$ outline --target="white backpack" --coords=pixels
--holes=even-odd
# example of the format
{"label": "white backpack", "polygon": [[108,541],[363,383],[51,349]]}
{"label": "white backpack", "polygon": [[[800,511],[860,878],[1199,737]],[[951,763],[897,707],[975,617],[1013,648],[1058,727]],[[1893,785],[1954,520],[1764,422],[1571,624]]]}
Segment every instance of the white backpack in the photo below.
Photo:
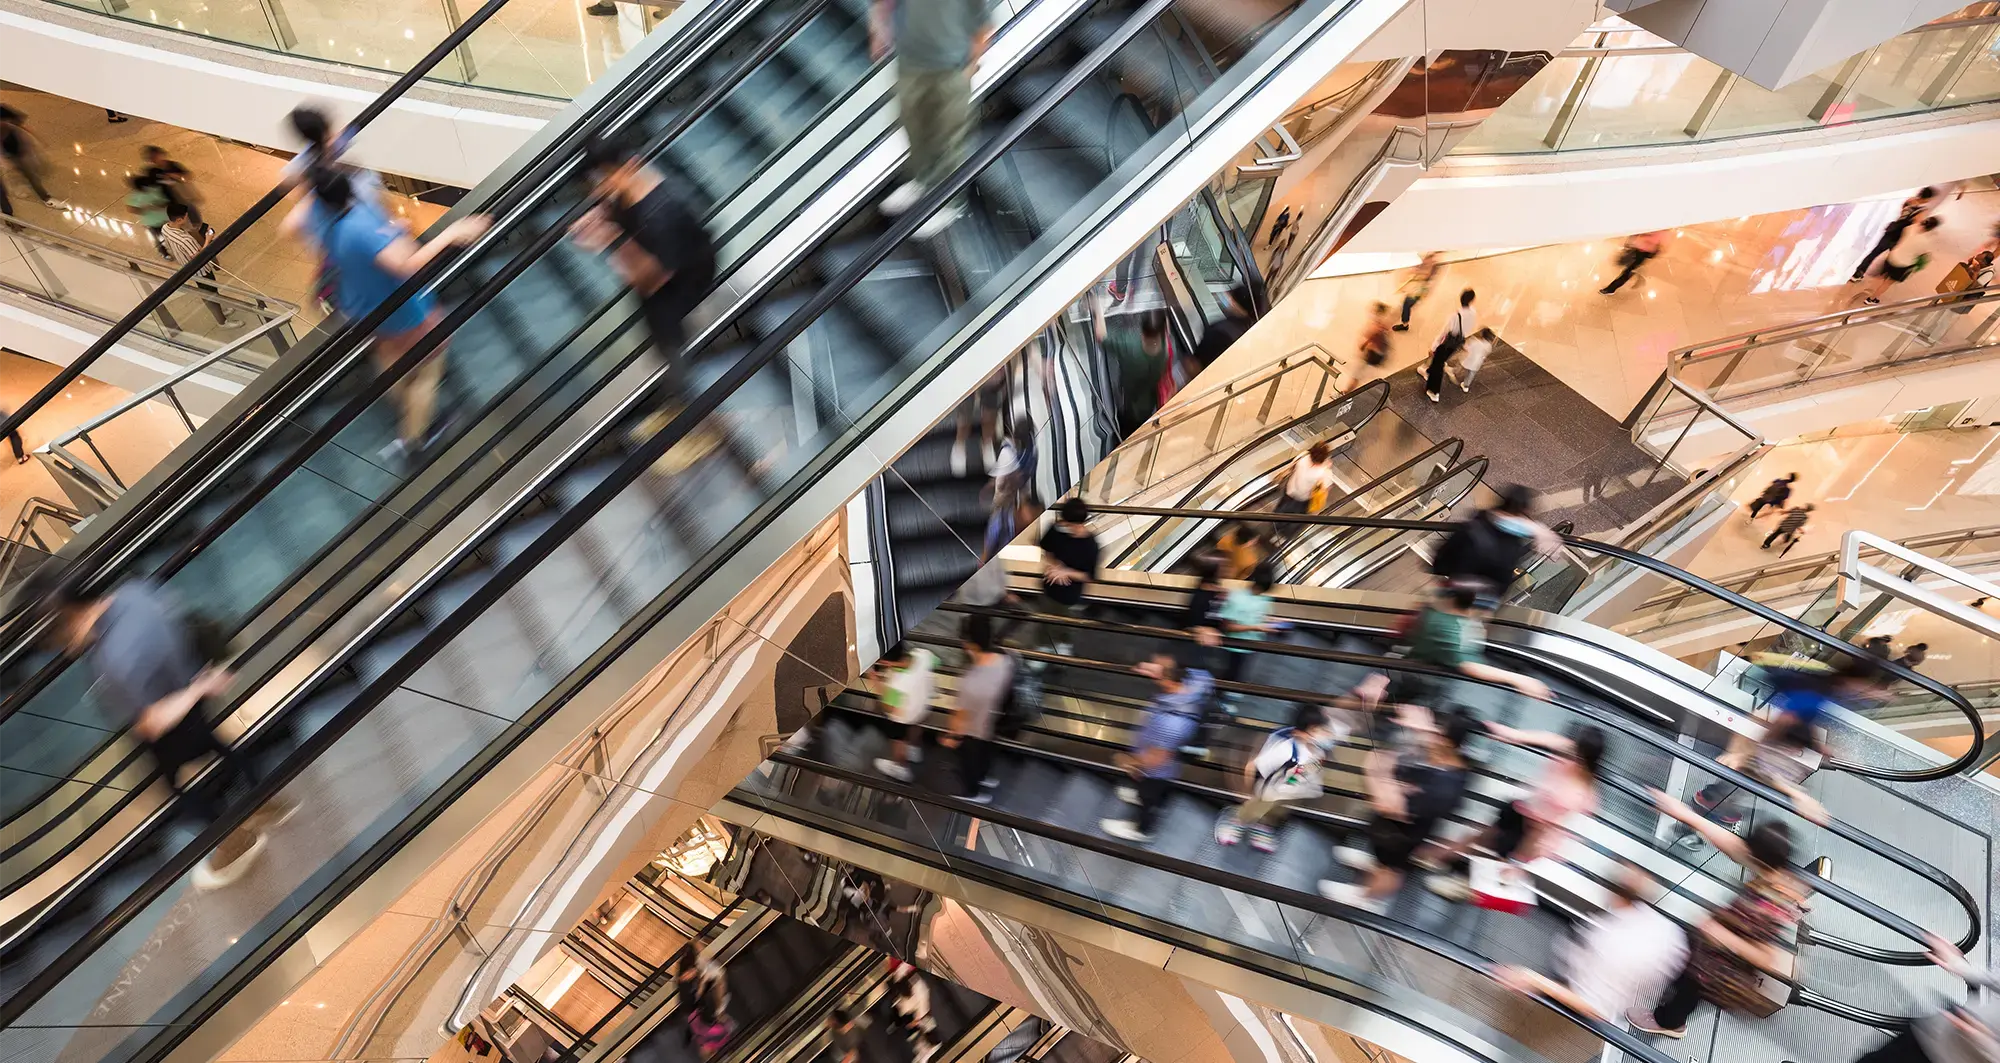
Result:
{"label": "white backpack", "polygon": [[1257,755],[1253,763],[1256,781],[1255,792],[1258,797],[1270,801],[1290,801],[1318,797],[1324,792],[1318,751],[1299,741],[1290,729],[1274,733]]}

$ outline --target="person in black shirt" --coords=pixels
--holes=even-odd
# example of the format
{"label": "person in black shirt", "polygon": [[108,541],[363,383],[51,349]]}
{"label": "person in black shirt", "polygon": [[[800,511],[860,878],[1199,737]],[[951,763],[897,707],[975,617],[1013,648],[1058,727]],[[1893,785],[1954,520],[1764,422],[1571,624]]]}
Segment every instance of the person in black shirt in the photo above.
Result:
{"label": "person in black shirt", "polygon": [[1532,552],[1546,554],[1561,548],[1561,538],[1532,517],[1538,497],[1532,488],[1512,484],[1502,491],[1499,503],[1459,523],[1438,550],[1430,570],[1442,583],[1459,583],[1476,580],[1501,594],[1513,583]]}
{"label": "person in black shirt", "polygon": [[[1043,611],[1062,616],[1074,616],[1081,608],[1086,584],[1096,579],[1099,561],[1099,544],[1087,524],[1089,509],[1081,499],[1073,497],[1061,502],[1055,525],[1044,534],[1039,544],[1043,555]],[[1071,643],[1066,627],[1045,631],[1041,643],[1060,654],[1070,653]]]}
{"label": "person in black shirt", "polygon": [[1222,302],[1223,318],[1208,324],[1194,352],[1192,369],[1196,372],[1209,366],[1255,323],[1254,308],[1249,288],[1239,285],[1225,294]]}
{"label": "person in black shirt", "polygon": [[1318,891],[1330,900],[1372,912],[1383,912],[1399,891],[1417,850],[1429,839],[1439,823],[1453,811],[1465,792],[1470,768],[1463,754],[1464,740],[1481,728],[1477,720],[1456,709],[1437,718],[1434,729],[1428,730],[1422,757],[1404,756],[1379,748],[1370,753],[1364,769],[1373,814],[1366,829],[1369,850],[1345,847],[1335,851],[1338,860],[1362,873],[1362,881],[1347,884],[1322,879]]}
{"label": "person in black shirt", "polygon": [[188,216],[197,231],[205,236],[210,230],[203,218],[199,208],[203,198],[194,184],[192,175],[183,165],[172,159],[164,149],[157,146],[147,146],[142,150],[147,172],[152,175],[167,194],[170,200],[186,207]]}
{"label": "person in black shirt", "polygon": [[685,341],[684,319],[708,295],[716,274],[716,255],[710,236],[658,171],[601,137],[585,145],[587,166],[598,182],[596,195],[602,200],[571,228],[579,244],[594,251],[608,251],[611,265],[640,298],[658,355],[676,372],[671,386],[680,389],[679,358]]}
{"label": "person in black shirt", "polygon": [[1761,510],[1767,508],[1779,512],[1783,511],[1792,494],[1793,486],[1799,476],[1795,472],[1771,481],[1756,499],[1752,501],[1748,509],[1748,518],[1755,521]]}

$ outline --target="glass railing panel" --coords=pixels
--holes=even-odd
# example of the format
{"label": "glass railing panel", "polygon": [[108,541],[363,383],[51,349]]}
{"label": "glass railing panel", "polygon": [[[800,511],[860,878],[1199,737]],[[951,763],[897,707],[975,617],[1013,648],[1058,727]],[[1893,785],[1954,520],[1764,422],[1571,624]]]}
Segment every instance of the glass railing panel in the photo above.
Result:
{"label": "glass railing panel", "polygon": [[1548,140],[1578,80],[1587,70],[1588,58],[1580,56],[1559,56],[1551,61],[1523,87],[1467,134],[1456,150],[1465,154],[1500,154],[1547,151],[1552,147]]}
{"label": "glass railing panel", "polygon": [[1947,104],[1965,104],[2000,98],[2000,53],[1995,52],[1995,43],[2000,40],[2000,26],[1989,26],[1981,30],[1974,29],[1969,33],[1965,46],[1972,52],[1961,73],[1949,83],[1940,102]]}
{"label": "glass railing panel", "polygon": [[1728,74],[1722,68],[1692,53],[1646,56],[1647,62],[1636,62],[1614,55],[1602,58],[1582,98],[1574,123],[1569,127],[1559,146],[1563,149],[1613,147],[1658,143],[1688,136],[1687,131],[1718,80]]}

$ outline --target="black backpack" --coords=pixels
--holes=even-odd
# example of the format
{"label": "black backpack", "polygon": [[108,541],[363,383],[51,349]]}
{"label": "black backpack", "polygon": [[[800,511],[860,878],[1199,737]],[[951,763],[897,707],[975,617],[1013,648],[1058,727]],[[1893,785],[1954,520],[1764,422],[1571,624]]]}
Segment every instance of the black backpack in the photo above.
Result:
{"label": "black backpack", "polygon": [[1016,655],[1010,654],[1014,662],[1013,678],[995,729],[999,736],[1011,739],[1016,738],[1028,727],[1038,722],[1042,714],[1044,689],[1040,675],[1031,669]]}

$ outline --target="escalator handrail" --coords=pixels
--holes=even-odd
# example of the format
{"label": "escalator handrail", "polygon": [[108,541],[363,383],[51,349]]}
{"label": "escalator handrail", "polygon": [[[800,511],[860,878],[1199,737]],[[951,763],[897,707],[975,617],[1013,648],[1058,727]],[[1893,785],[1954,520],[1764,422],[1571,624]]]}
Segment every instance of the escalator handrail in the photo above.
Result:
{"label": "escalator handrail", "polygon": [[[1850,656],[1863,657],[1866,651],[1698,576],[1644,554],[1590,538],[1568,535],[1561,538],[1573,550],[1604,555],[1639,567],[1664,578],[1694,586],[1767,623]],[[1900,770],[1830,759],[1828,766],[1859,775],[1891,782],[1925,782],[1952,777],[1978,761],[1987,738],[1982,718],[1969,701],[1952,688],[1893,661],[1879,659],[1873,662],[1891,677],[1926,690],[1956,707],[1969,723],[1973,738],[1966,752],[1946,764],[1924,769]],[[1288,523],[1367,527],[1448,533],[1456,526],[1453,522],[1423,521],[1244,511],[1224,512],[1156,507],[1093,505],[1092,513],[1189,519],[1253,519],[1260,523]]]}
{"label": "escalator handrail", "polygon": [[[977,820],[1093,853],[1351,924],[1422,950],[1482,974],[1491,974],[1494,962],[1454,942],[1362,908],[1351,907],[1311,893],[1223,871],[1209,865],[1118,843],[1106,838],[950,795],[778,751],[772,754],[769,761],[903,799],[913,805],[938,807]],[[1546,997],[1537,997],[1538,1002],[1600,1039],[1647,1063],[1672,1063],[1664,1054],[1616,1024],[1590,1019]],[[739,801],[746,792],[752,805],[765,804],[755,792],[738,790],[731,797]]]}
{"label": "escalator handrail", "polygon": [[[1558,694],[1550,702],[1696,768],[1797,816],[1797,810],[1787,797],[1767,785],[1603,708]],[[1512,688],[1496,681],[1474,678],[1457,671],[1411,660],[1224,636],[1219,644],[1226,648],[1407,673],[1512,692]],[[1965,887],[1934,867],[1835,819],[1821,828],[1934,884],[1959,902],[1970,927],[1959,947],[1966,950],[1978,942],[1981,932],[1980,906]],[[939,610],[1093,631],[1196,644],[1195,636],[1176,629],[1124,624],[1087,618],[1043,615],[1020,609],[1004,609],[947,602]],[[1808,873],[1808,879],[1830,896],[1913,941],[1923,941],[1925,932],[1913,923],[1836,884]],[[1928,952],[1896,952],[1848,942],[1841,949],[1883,963],[1914,966],[1929,964]],[[1329,701],[1333,695],[1323,693],[1304,700]]]}
{"label": "escalator handrail", "polygon": [[[498,566],[476,590],[378,674],[223,815],[179,849],[0,1006],[0,1027],[12,1023],[32,1004],[192,869],[197,862],[289,783],[536,566],[715,412],[729,396],[776,358],[824,312],[857,286],[931,215],[967,187],[1155,21],[1175,0],[1143,0],[1132,14],[955,171],[891,224],[883,235],[660,428],[514,556]],[[284,712],[408,610],[492,534],[583,460],[599,437],[592,434],[548,466],[342,648],[318,664],[272,712]],[[709,565],[691,567],[660,598],[674,603],[683,598],[747,536],[740,528],[705,555]],[[624,415],[649,402],[665,374],[662,370],[598,423],[601,431],[615,430]],[[450,334],[441,324],[410,350],[398,367],[406,372],[416,364],[429,341]],[[503,753],[523,738],[530,726],[525,717],[492,745]],[[545,245],[566,237],[566,224],[553,228],[536,241]],[[793,483],[802,482],[829,461],[823,457],[795,476]],[[766,515],[751,522],[767,526],[784,507],[768,503]],[[117,859],[115,853],[88,873],[93,882]],[[1081,4],[1064,18],[1066,26],[1087,8]],[[394,831],[371,854],[398,841]],[[66,892],[64,900],[91,885],[87,882]],[[45,918],[62,906],[53,903],[43,909]]]}
{"label": "escalator handrail", "polygon": [[[528,247],[433,329],[399,366],[410,368],[420,361],[427,344],[442,344],[451,330],[478,311],[567,234],[568,223],[590,206],[587,197]],[[652,154],[683,133],[715,102],[737,85],[832,0],[806,0],[800,10],[732,69],[732,73],[712,83],[695,106],[690,106],[646,146],[645,153]],[[224,512],[204,535],[246,511],[341,431],[350,418],[364,410],[395,382],[386,372],[365,387],[288,458],[278,463],[246,496]],[[0,721],[4,719],[73,662],[59,657],[34,677],[40,681],[24,685],[24,691],[0,706]],[[136,744],[115,770],[106,773],[70,801],[70,810],[80,807],[144,754]],[[165,580],[195,555],[200,536],[165,560],[153,578]],[[108,821],[146,790],[145,782],[127,788],[124,796],[98,814],[98,826]],[[29,880],[65,858],[84,835],[80,835],[33,869],[17,877],[17,882]],[[9,853],[44,836],[67,818],[67,809],[63,816],[52,817],[7,848]],[[410,538],[393,563],[377,563],[382,572],[388,573],[423,546],[422,538]],[[284,628],[276,624],[240,656],[244,659],[267,646]],[[294,609],[292,616],[302,614],[317,597],[316,593]],[[329,611],[318,623],[322,632],[338,617]],[[578,325],[577,332],[589,327],[588,322]],[[148,780],[158,772],[149,769]]]}
{"label": "escalator handrail", "polygon": [[[1420,499],[1425,494],[1456,477],[1465,477],[1464,485],[1448,498],[1432,503],[1441,507],[1441,513],[1449,514],[1468,495],[1482,484],[1491,460],[1483,455],[1463,461],[1444,470],[1431,479],[1405,493],[1382,508],[1386,512]],[[1349,542],[1351,534],[1369,530],[1356,528],[1325,535],[1325,541],[1316,547],[1305,562],[1294,564],[1289,573],[1279,579],[1281,583],[1298,584],[1297,573],[1314,571],[1327,563],[1330,556]]]}
{"label": "escalator handrail", "polygon": [[[210,465],[245,456],[237,441],[253,442],[259,433],[282,419],[294,399],[329,378],[333,367],[367,341],[378,324],[468,256],[443,254],[404,282],[372,313],[363,319],[345,321],[286,370],[276,386],[204,444],[97,539],[88,541],[81,553],[65,562],[76,572],[88,572],[90,581],[99,582],[106,573],[98,570],[134,548],[154,531],[153,518],[193,504],[193,495],[221,477]],[[507,179],[483,208],[496,213],[521,209],[533,191],[546,186],[576,155],[575,149],[644,98],[657,95],[677,83],[664,74],[689,59],[738,10],[767,0],[725,0],[703,8],[690,23],[620,82],[614,90]],[[0,615],[0,636],[17,645],[34,621],[30,602],[11,602],[11,615]],[[45,669],[30,683],[0,698],[0,720],[54,674]],[[197,550],[225,530],[232,510],[212,520],[175,557]],[[397,381],[420,360],[408,357],[376,374],[372,384],[386,386]],[[249,494],[263,498],[293,466],[288,464],[260,478]],[[496,278],[481,283],[466,299],[482,306],[505,285]],[[331,434],[324,425],[299,446],[320,447]],[[433,343],[440,330],[434,329],[424,339]],[[207,245],[212,250],[225,242],[220,238]],[[338,414],[329,424],[343,425]]]}
{"label": "escalator handrail", "polygon": [[[1228,471],[1241,456],[1328,411],[1332,407],[1372,391],[1379,399],[1376,408],[1357,424],[1349,426],[1349,431],[1356,433],[1386,406],[1390,389],[1387,379],[1379,379],[1352,391],[1339,394],[1329,402],[1273,427],[1238,445],[1225,460],[1219,463],[1190,488],[1180,493],[1182,501],[1193,499],[1219,476]],[[1107,567],[1123,567],[1139,546],[1165,523],[1164,519],[1156,522],[1142,535],[1135,536],[1118,557],[1107,563]],[[1116,507],[1092,506],[1092,512],[1112,512]],[[1217,515],[1215,511],[1194,510],[1211,518]]]}
{"label": "escalator handrail", "polygon": [[[184,286],[195,279],[218,257],[222,250],[244,234],[290,194],[291,182],[282,182],[264,194],[187,261],[141,299],[87,349],[58,371],[40,390],[10,413],[0,417],[0,434],[12,433],[65,389]],[[467,39],[505,6],[509,0],[488,0],[361,110],[344,128],[343,136],[349,136],[366,127],[427,76],[435,66],[457,52]]]}
{"label": "escalator handrail", "polygon": [[678,970],[681,965],[695,958],[697,952],[708,945],[711,936],[732,913],[746,918],[753,905],[739,897],[732,900],[644,980],[621,999],[620,1004],[602,1016],[574,1042],[565,1048],[557,1058],[557,1063],[576,1063],[579,1052],[586,1043],[595,1048],[595,1038],[611,1023],[635,1009],[645,997],[658,989],[660,975]]}

